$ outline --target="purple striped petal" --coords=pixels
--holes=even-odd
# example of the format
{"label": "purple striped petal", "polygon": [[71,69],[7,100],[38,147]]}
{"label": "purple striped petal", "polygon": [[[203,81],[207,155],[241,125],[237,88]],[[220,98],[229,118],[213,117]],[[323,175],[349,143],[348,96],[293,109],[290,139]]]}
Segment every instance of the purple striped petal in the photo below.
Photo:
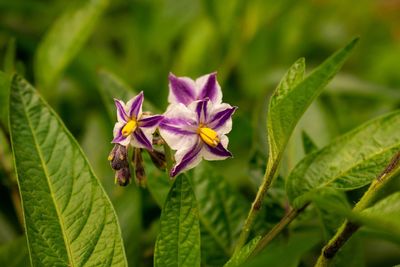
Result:
{"label": "purple striped petal", "polygon": [[216,77],[216,72],[215,72],[208,75],[208,78],[204,85],[200,90],[200,93],[198,97],[199,100],[203,99],[208,98],[212,101],[216,101],[216,100],[218,93],[218,87]]}
{"label": "purple striped petal", "polygon": [[150,116],[139,120],[139,122],[138,122],[140,127],[148,128],[157,126],[163,119],[164,117],[161,115],[153,115],[155,116]]}
{"label": "purple striped petal", "polygon": [[135,139],[141,146],[141,147],[145,148],[149,150],[153,150],[151,142],[144,134],[140,128],[139,128],[135,130],[133,134],[135,138]]}
{"label": "purple striped petal", "polygon": [[[188,78],[180,78],[175,76],[174,74],[170,73],[169,76],[169,81],[170,95],[172,94],[175,99],[176,99],[178,103],[182,103],[186,105],[190,104],[192,102],[196,99],[196,91],[194,86],[194,82],[190,83]],[[169,99],[172,104],[170,97]]]}
{"label": "purple striped petal", "polygon": [[119,129],[114,129],[114,136],[115,136],[111,143],[118,144],[125,146],[127,146],[129,144],[131,136],[123,136],[122,133],[122,128]]}
{"label": "purple striped petal", "polygon": [[159,127],[164,130],[166,130],[172,132],[176,134],[187,135],[191,135],[196,134],[197,127],[197,123],[189,119],[183,118],[164,118],[160,124]]}
{"label": "purple striped petal", "polygon": [[223,146],[220,142],[216,147],[212,147],[206,144],[205,143],[205,148],[210,152],[215,155],[219,157],[232,157],[232,155],[230,151],[229,151],[225,148]]}
{"label": "purple striped petal", "polygon": [[135,117],[133,118],[138,118],[141,112],[144,98],[143,90],[137,96],[132,99],[127,103],[128,113],[130,118]]}
{"label": "purple striped petal", "polygon": [[124,105],[123,101],[116,99],[114,99],[115,104],[117,109],[117,119],[118,121],[122,121],[126,122],[128,117],[126,113],[124,108],[125,104]]}
{"label": "purple striped petal", "polygon": [[208,122],[208,126],[215,130],[217,130],[223,126],[225,125],[225,124],[231,117],[237,108],[238,107],[232,107],[218,112],[212,115]]}
{"label": "purple striped petal", "polygon": [[192,168],[196,165],[196,161],[197,161],[201,160],[201,156],[200,153],[202,146],[200,143],[196,143],[195,145],[187,150],[187,152],[177,164],[171,169],[170,176],[173,177],[185,170],[188,169]]}
{"label": "purple striped petal", "polygon": [[208,105],[209,100],[208,98],[197,102],[196,107],[196,111],[198,119],[200,123],[204,123],[207,121],[208,115],[208,109],[207,105]]}

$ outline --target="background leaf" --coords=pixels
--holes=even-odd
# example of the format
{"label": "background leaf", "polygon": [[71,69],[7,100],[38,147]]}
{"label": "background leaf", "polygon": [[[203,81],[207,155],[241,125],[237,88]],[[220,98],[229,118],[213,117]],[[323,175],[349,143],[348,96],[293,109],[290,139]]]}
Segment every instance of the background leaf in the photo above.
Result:
{"label": "background leaf", "polygon": [[55,82],[66,67],[75,56],[87,40],[94,28],[100,16],[108,4],[108,0],[87,0],[83,1],[76,1],[56,20],[43,39],[38,48],[35,60],[35,73],[38,84],[46,90]]}
{"label": "background leaf", "polygon": [[1,246],[0,249],[0,266],[15,267],[25,267],[30,266],[30,262],[28,250],[25,236],[22,236]]}
{"label": "background leaf", "polygon": [[304,202],[308,192],[322,189],[326,187],[330,187],[345,190],[355,189],[363,186],[371,182],[386,166],[395,152],[399,150],[400,146],[400,136],[396,133],[400,131],[400,112],[397,111],[378,118],[367,123],[359,127],[345,135],[337,139],[329,145],[307,156],[297,165],[288,178],[286,186],[289,200],[297,206]]}
{"label": "background leaf", "polygon": [[62,265],[78,266],[85,265],[100,265],[127,266],[119,227],[115,213],[109,200],[94,174],[78,144],[54,112],[25,80],[16,75],[12,82],[12,91],[10,101],[10,121],[12,142],[18,179],[22,198],[27,236],[32,264],[36,266],[47,265],[51,266]]}
{"label": "background leaf", "polygon": [[220,266],[226,262],[230,257],[240,232],[242,223],[245,218],[249,204],[225,181],[224,177],[217,175],[210,165],[204,162],[194,170],[191,180],[198,204],[199,209],[202,244],[201,248],[202,252],[202,263],[211,266]]}
{"label": "background leaf", "polygon": [[8,129],[8,117],[9,101],[10,83],[10,79],[9,75],[5,74],[6,73],[0,71],[0,125],[2,129]]}
{"label": "background leaf", "polygon": [[[275,93],[270,100],[267,122],[270,157],[273,163],[283,151],[296,124],[307,108],[312,102],[321,92],[324,87],[334,76],[342,66],[359,39],[355,39],[345,47],[334,54],[324,62],[299,84],[299,82],[304,72],[304,60],[301,60],[294,64],[284,77]],[[287,87],[294,86],[291,88]]]}
{"label": "background leaf", "polygon": [[169,193],[161,215],[160,230],[156,243],[154,259],[154,266],[159,267],[179,266],[200,267],[200,232],[198,212],[195,196],[189,181],[184,175],[180,175],[176,179]]}

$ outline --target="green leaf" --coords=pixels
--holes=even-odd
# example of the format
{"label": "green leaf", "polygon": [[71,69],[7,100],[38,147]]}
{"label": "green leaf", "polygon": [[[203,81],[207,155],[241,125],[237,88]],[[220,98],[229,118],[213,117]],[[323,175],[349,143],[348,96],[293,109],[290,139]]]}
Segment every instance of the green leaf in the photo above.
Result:
{"label": "green leaf", "polygon": [[93,266],[100,265],[127,266],[119,225],[112,205],[90,166],[79,145],[56,114],[28,83],[17,75],[13,77],[10,101],[10,127],[14,156],[25,219],[25,223],[30,255],[33,266]]}
{"label": "green leaf", "polygon": [[30,266],[30,263],[26,240],[25,236],[22,236],[0,247],[0,266],[15,267],[25,267]]}
{"label": "green leaf", "polygon": [[224,267],[238,267],[242,266],[242,265],[252,253],[256,247],[261,238],[261,236],[258,236],[254,238],[248,243],[225,264]]}
{"label": "green leaf", "polygon": [[100,16],[103,12],[108,4],[108,0],[86,0],[84,1],[76,1],[56,20],[39,45],[35,59],[35,71],[36,79],[40,86],[48,90],[58,78],[63,71],[76,55],[89,37],[95,26]]}
{"label": "green leaf", "polygon": [[271,98],[267,120],[268,136],[270,157],[270,161],[273,162],[277,160],[283,152],[291,134],[300,118],[313,101],[322,91],[325,86],[334,76],[339,70],[359,39],[354,39],[352,42],[334,54],[324,62],[307,77],[301,81],[304,71],[304,60],[301,59],[294,64],[283,78],[274,94]]}
{"label": "green leaf", "polygon": [[201,248],[202,256],[202,262],[213,266],[217,265],[220,266],[226,262],[230,257],[240,232],[241,228],[241,224],[244,220],[247,214],[247,209],[251,205],[241,198],[240,194],[231,188],[224,178],[216,174],[208,164],[204,162],[195,169],[191,180],[197,201],[199,209],[202,244]]}
{"label": "green leaf", "polygon": [[10,83],[10,79],[9,75],[5,74],[6,73],[0,71],[0,125],[2,129],[8,129],[8,111],[9,103]]}
{"label": "green leaf", "polygon": [[156,243],[154,262],[155,267],[183,266],[194,267],[200,267],[200,234],[199,219],[196,200],[190,183],[185,176],[181,175],[176,178],[174,185],[169,193],[161,214],[160,231]]}
{"label": "green leaf", "polygon": [[317,150],[318,148],[317,146],[309,135],[304,131],[302,131],[302,138],[304,153],[307,154],[311,153],[312,152]]}
{"label": "green leaf", "polygon": [[13,74],[14,71],[15,73],[15,65],[16,47],[16,43],[15,38],[11,38],[8,43],[7,46],[4,57],[4,71],[9,74]]}
{"label": "green leaf", "polygon": [[324,148],[308,155],[297,165],[288,177],[286,187],[289,199],[296,206],[301,205],[316,191],[329,187],[344,190],[349,190],[358,188],[368,184],[377,177],[391,159],[394,153],[400,149],[400,136],[397,134],[400,130],[400,110],[378,118],[367,123],[340,137]]}

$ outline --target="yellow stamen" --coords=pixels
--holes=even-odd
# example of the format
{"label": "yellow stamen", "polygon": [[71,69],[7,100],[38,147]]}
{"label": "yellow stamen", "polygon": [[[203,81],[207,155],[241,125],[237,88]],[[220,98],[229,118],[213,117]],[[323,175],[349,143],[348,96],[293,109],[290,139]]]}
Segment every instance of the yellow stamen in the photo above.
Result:
{"label": "yellow stamen", "polygon": [[197,131],[202,140],[207,144],[213,147],[215,147],[219,144],[220,140],[219,141],[218,135],[213,129],[206,127],[199,126],[198,131]]}
{"label": "yellow stamen", "polygon": [[131,120],[130,119],[124,127],[123,127],[122,131],[122,135],[125,137],[131,134],[137,127],[137,121],[134,119]]}

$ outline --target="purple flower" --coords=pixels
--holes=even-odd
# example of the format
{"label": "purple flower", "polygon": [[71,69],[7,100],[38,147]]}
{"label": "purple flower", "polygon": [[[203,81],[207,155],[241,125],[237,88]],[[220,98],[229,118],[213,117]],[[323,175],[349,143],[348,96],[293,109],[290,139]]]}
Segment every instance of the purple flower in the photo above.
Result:
{"label": "purple flower", "polygon": [[203,158],[207,160],[221,160],[233,156],[227,149],[228,143],[228,137],[225,135],[230,132],[232,127],[232,121],[231,117],[237,108],[226,104],[215,104],[208,99],[193,102],[187,107],[182,103],[170,105],[164,116],[164,118],[159,126],[160,134],[172,149],[177,150],[175,157],[176,162],[169,175],[173,177],[182,172],[196,166]]}
{"label": "purple flower", "polygon": [[169,91],[168,102],[171,104],[176,104],[181,103],[187,106],[194,101],[201,100],[208,98],[215,104],[220,104],[222,101],[222,93],[221,88],[216,79],[216,72],[209,74],[205,75],[195,80],[195,81],[187,77],[177,77],[171,73],[169,75]]}
{"label": "purple flower", "polygon": [[117,122],[114,127],[114,138],[112,143],[117,143],[123,146],[130,144],[134,147],[152,150],[152,135],[160,122],[164,117],[160,115],[149,116],[142,113],[142,106],[144,98],[143,92],[141,92],[125,104],[122,100],[114,99],[117,110]]}

